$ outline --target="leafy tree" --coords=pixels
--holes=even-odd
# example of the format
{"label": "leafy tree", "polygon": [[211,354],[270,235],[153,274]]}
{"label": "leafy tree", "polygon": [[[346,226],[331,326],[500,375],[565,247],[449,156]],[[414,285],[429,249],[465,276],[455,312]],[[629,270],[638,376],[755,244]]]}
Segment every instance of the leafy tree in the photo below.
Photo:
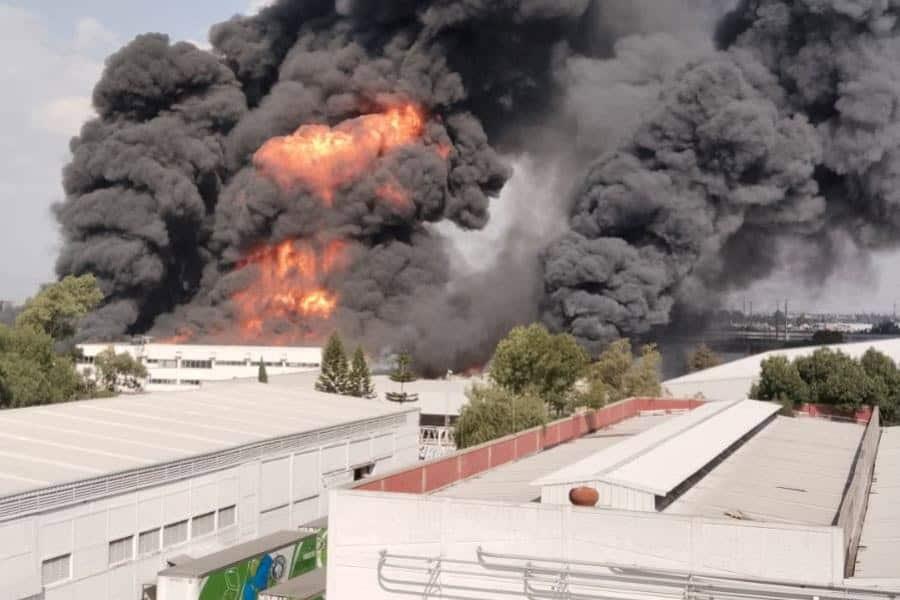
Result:
{"label": "leafy tree", "polygon": [[263,383],[268,383],[268,377],[266,368],[265,363],[262,356],[260,358],[258,368],[258,382]]}
{"label": "leafy tree", "polygon": [[694,372],[703,370],[717,366],[721,364],[721,359],[705,344],[700,344],[696,349],[688,354],[687,359],[687,364],[689,372]]}
{"label": "leafy tree", "polygon": [[147,377],[146,367],[138,360],[126,352],[116,354],[112,345],[95,356],[94,364],[99,381],[107,391],[113,392],[121,388],[140,390],[142,386],[142,380]]}
{"label": "leafy tree", "polygon": [[763,360],[761,364],[761,372],[759,382],[753,386],[750,392],[750,397],[759,400],[769,400],[784,403],[788,402],[795,406],[808,401],[810,392],[807,384],[801,377],[796,365],[783,356],[777,355]]}
{"label": "leafy tree", "polygon": [[56,355],[53,350],[53,340],[46,332],[27,326],[12,328],[0,324],[0,408],[11,408],[54,403],[73,400],[83,396],[88,389],[69,358]]}
{"label": "leafy tree", "polygon": [[468,402],[462,409],[455,427],[455,435],[457,446],[462,449],[484,443],[520,431],[544,424],[547,420],[546,407],[536,388],[529,388],[521,393],[516,393],[507,388],[503,388],[495,385],[475,385],[466,392]]}
{"label": "leafy tree", "polygon": [[64,340],[74,335],[78,321],[83,317],[103,299],[103,295],[98,286],[95,277],[89,273],[80,277],[68,276],[59,282],[46,286],[34,297],[28,300],[16,320],[17,327],[30,327],[42,330],[56,340]]}
{"label": "leafy tree", "polygon": [[389,375],[390,379],[395,382],[400,383],[400,392],[387,392],[386,397],[389,401],[398,402],[414,402],[418,400],[418,394],[405,393],[404,384],[417,380],[417,377],[411,367],[412,360],[410,355],[405,352],[401,352],[396,359],[395,366]]}
{"label": "leafy tree", "polygon": [[883,321],[873,326],[870,331],[871,334],[880,335],[900,336],[900,325],[890,319],[886,321]]}
{"label": "leafy tree", "polygon": [[357,347],[352,359],[349,372],[349,385],[348,394],[358,397],[373,398],[375,394],[374,386],[371,380],[371,374],[361,347]]}
{"label": "leafy tree", "polygon": [[531,388],[554,407],[557,412],[562,411],[575,384],[582,375],[589,359],[587,354],[570,334],[551,335],[543,325],[534,324],[527,327],[521,326],[515,328],[497,345],[490,369],[490,378],[496,384],[516,394],[521,394]]}
{"label": "leafy tree", "polygon": [[816,345],[831,345],[844,343],[845,337],[843,333],[839,331],[819,330],[814,333],[811,339],[812,343]]}
{"label": "leafy tree", "polygon": [[620,339],[611,343],[595,362],[587,367],[585,379],[586,389],[577,400],[590,407],[595,408],[633,396],[658,396],[661,391],[659,372],[661,357],[655,345],[642,346],[640,358],[633,355],[630,339]]}
{"label": "leafy tree", "polygon": [[348,388],[349,367],[343,344],[338,334],[334,333],[328,340],[324,349],[320,375],[315,385],[316,390],[328,393],[345,394]]}
{"label": "leafy tree", "polygon": [[878,396],[877,403],[880,407],[882,420],[888,423],[896,423],[898,404],[900,404],[900,371],[894,361],[884,354],[871,347],[861,358],[860,363],[867,374],[874,382],[874,388]]}

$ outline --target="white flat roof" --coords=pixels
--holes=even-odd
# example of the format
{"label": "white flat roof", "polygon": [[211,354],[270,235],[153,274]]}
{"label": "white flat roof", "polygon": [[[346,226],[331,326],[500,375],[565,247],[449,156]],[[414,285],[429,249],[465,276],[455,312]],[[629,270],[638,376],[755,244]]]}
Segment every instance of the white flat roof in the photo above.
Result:
{"label": "white flat roof", "polygon": [[736,402],[716,402],[708,403],[689,413],[671,420],[610,449],[600,452],[535,482],[536,485],[551,485],[590,481],[599,481],[664,496],[673,490],[780,409],[776,404],[747,400]]}
{"label": "white flat roof", "polygon": [[750,356],[663,382],[662,386],[676,397],[688,397],[701,394],[707,398],[715,400],[734,400],[746,397],[749,393],[751,387],[759,377],[762,361],[773,356],[785,356],[790,360],[811,354],[819,348],[827,348],[845,353],[855,358],[861,357],[868,349],[873,348],[887,355],[895,361],[900,361],[900,337],[826,346],[812,346],[774,350]]}
{"label": "white flat roof", "polygon": [[310,387],[291,386],[291,379],[273,377],[268,385],[251,380],[211,383],[194,390],[126,395],[110,398],[0,411],[0,497],[228,449],[251,443],[414,410],[408,406],[316,392]]}
{"label": "white flat roof", "polygon": [[828,526],[836,516],[865,426],[854,423],[845,423],[807,417],[794,418],[778,416],[693,485],[666,508],[663,512],[687,515]]}
{"label": "white flat roof", "polygon": [[872,484],[860,544],[854,576],[860,578],[900,578],[900,515],[900,427],[883,428],[879,445]]}
{"label": "white flat roof", "polygon": [[535,476],[547,474],[606,448],[615,448],[626,443],[637,434],[660,426],[671,419],[671,415],[654,415],[631,417],[604,429],[531,455],[514,462],[504,464],[435,492],[435,496],[469,499],[478,499],[517,502],[530,502],[541,497],[541,488],[534,483]]}

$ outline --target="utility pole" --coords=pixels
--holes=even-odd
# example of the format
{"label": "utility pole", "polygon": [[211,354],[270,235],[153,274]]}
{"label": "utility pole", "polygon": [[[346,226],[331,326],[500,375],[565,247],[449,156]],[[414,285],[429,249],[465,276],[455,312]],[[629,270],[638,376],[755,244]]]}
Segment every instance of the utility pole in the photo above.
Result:
{"label": "utility pole", "polygon": [[784,333],[785,337],[784,338],[785,342],[789,342],[788,325],[788,311],[789,307],[788,303],[788,299],[785,299],[784,308]]}

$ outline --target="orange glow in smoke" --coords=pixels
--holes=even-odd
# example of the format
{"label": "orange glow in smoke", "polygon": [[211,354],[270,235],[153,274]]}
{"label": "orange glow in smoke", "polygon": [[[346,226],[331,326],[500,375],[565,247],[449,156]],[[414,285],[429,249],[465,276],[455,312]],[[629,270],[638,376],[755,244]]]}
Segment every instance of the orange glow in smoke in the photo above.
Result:
{"label": "orange glow in smoke", "polygon": [[308,187],[330,207],[338,188],[359,178],[377,158],[395,149],[419,140],[424,133],[425,117],[420,108],[413,104],[407,103],[377,114],[372,114],[345,121],[333,128],[323,125],[302,125],[293,135],[271,138],[254,155],[253,164],[263,174],[271,178],[283,189],[291,189],[300,185]]}
{"label": "orange glow in smoke", "polygon": [[389,181],[376,189],[376,195],[387,202],[395,208],[403,210],[409,208],[412,204],[409,192],[393,178]]}
{"label": "orange glow in smoke", "polygon": [[287,240],[275,245],[262,248],[252,253],[240,263],[239,268],[254,268],[258,274],[248,287],[231,297],[237,308],[239,322],[244,338],[258,337],[262,332],[264,323],[270,320],[288,320],[300,318],[330,319],[338,303],[338,295],[323,286],[323,279],[329,274],[345,266],[345,242],[333,240],[320,251],[309,244]]}

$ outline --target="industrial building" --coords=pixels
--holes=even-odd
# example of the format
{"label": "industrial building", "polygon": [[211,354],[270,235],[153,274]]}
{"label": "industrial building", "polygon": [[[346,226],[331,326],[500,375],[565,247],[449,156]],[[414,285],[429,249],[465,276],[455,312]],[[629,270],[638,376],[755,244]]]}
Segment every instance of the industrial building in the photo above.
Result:
{"label": "industrial building", "polygon": [[145,366],[149,375],[142,385],[146,391],[170,391],[196,388],[208,382],[257,377],[260,360],[264,363],[269,376],[314,371],[321,366],[321,347],[250,346],[153,343],[139,338],[133,343],[106,344],[100,343],[78,345],[81,355],[76,368],[83,374],[91,375],[96,372],[93,364],[97,355],[111,347],[117,354],[128,353]]}
{"label": "industrial building", "polygon": [[159,571],[275,532],[294,529],[327,513],[326,490],[418,461],[418,412],[415,408],[379,401],[324,394],[273,379],[268,385],[250,381],[212,383],[190,391],[126,395],[115,398],[0,411],[0,600],[43,598],[47,600],[116,600],[154,597]]}
{"label": "industrial building", "polygon": [[[329,600],[380,599],[435,595],[474,600],[517,597],[640,598],[895,598],[900,588],[900,545],[895,492],[900,486],[895,429],[881,429],[877,409],[868,424],[778,415],[779,405],[746,400],[707,403],[672,399],[632,399],[361,483],[353,490],[333,490],[330,503],[327,593]],[[572,507],[567,494],[581,485],[595,488],[600,499],[595,507]]]}
{"label": "industrial building", "polygon": [[715,400],[739,400],[747,397],[751,388],[759,379],[762,361],[774,356],[784,356],[790,360],[811,354],[819,348],[827,348],[844,353],[854,358],[860,358],[870,347],[883,353],[896,362],[900,362],[900,338],[887,339],[825,346],[812,346],[768,351],[668,380],[662,384],[665,391],[675,397],[702,397]]}

